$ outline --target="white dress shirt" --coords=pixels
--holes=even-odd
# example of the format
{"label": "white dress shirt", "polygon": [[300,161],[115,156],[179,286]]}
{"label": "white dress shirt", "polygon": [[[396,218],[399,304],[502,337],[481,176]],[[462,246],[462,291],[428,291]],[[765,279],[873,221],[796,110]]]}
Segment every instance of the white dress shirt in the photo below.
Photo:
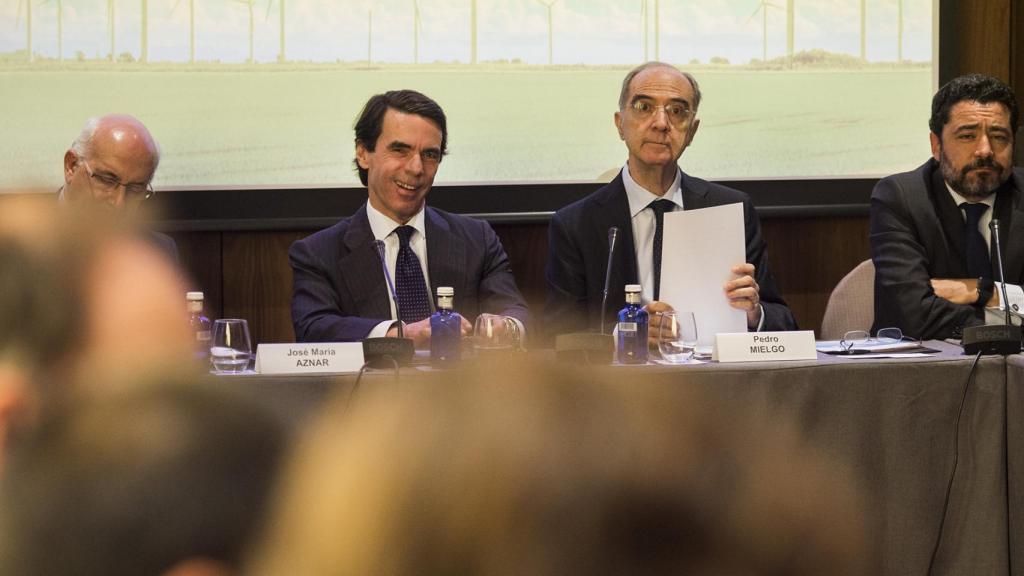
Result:
{"label": "white dress shirt", "polygon": [[[983,215],[979,222],[979,229],[991,253],[991,231],[989,226],[994,216],[996,193],[994,192],[978,202],[988,205],[989,209]],[[1007,298],[1014,312],[1024,312],[1024,289],[1019,285],[1006,283]],[[946,182],[946,187],[958,208],[962,203],[970,201],[954,190]],[[1001,324],[1005,322],[1005,317],[1001,314],[986,314],[986,324]],[[999,305],[991,309],[1005,310],[1002,294],[1002,284],[996,281],[994,289],[999,295]],[[961,215],[966,221],[966,214],[960,209]]]}
{"label": "white dress shirt", "polygon": [[[383,241],[385,248],[385,257],[390,281],[394,284],[398,252],[400,248],[400,241],[395,231],[401,224],[396,222],[376,209],[367,201],[366,208],[367,216],[371,230],[375,239]],[[414,228],[415,232],[410,238],[410,247],[416,255],[419,260],[428,292],[428,299],[431,304],[431,310],[435,309],[433,295],[429,294],[430,285],[427,261],[427,251],[424,211],[422,208],[405,224]],[[367,337],[383,337],[394,324],[397,319],[396,306],[390,289],[387,290],[392,320],[381,322],[373,328]]]}

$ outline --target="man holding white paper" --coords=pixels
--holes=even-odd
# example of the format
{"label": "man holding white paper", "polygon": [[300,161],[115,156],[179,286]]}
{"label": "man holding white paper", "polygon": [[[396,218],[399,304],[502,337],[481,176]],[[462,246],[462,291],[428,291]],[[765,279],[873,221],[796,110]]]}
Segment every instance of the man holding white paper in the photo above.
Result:
{"label": "man holding white paper", "polygon": [[[649,62],[631,70],[624,79],[614,122],[629,152],[625,166],[612,182],[583,199],[559,210],[552,219],[549,231],[549,257],[546,270],[548,297],[545,319],[555,334],[599,327],[603,316],[611,327],[616,311],[623,306],[625,284],[640,283],[643,288],[643,301],[651,314],[650,339],[656,340],[660,320],[656,313],[684,306],[689,302],[665,302],[660,299],[662,261],[672,257],[676,247],[663,242],[665,213],[742,203],[746,261],[732,265],[728,279],[722,286],[722,295],[731,307],[746,312],[746,324],[749,330],[791,330],[797,328],[792,314],[778,294],[768,266],[765,244],[754,208],[747,194],[682,173],[676,162],[693,139],[699,125],[697,114],[701,93],[693,76],[661,62]],[[608,264],[609,230],[617,228],[617,240],[609,272],[607,307],[601,308]],[[722,274],[721,270],[692,270],[692,274]]]}

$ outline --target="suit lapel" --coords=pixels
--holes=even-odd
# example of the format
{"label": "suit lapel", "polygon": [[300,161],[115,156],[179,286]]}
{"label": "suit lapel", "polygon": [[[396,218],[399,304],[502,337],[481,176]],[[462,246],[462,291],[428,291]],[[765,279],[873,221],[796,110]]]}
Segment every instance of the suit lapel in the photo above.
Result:
{"label": "suit lapel", "polygon": [[469,294],[464,284],[467,280],[465,270],[460,269],[461,263],[465,262],[466,245],[463,238],[454,236],[448,223],[431,208],[427,207],[424,212],[427,248],[427,262],[431,295],[436,294],[436,288],[440,286],[449,286],[454,287],[457,301],[460,294],[465,295]]}
{"label": "suit lapel", "polygon": [[689,176],[683,171],[681,179],[681,188],[683,199],[683,204],[684,210],[689,210],[705,208],[709,207],[710,203],[708,199],[708,182],[696,179]]}
{"label": "suit lapel", "polygon": [[365,203],[352,217],[342,240],[347,250],[337,264],[342,272],[341,276],[355,305],[355,313],[360,316],[372,318],[391,318],[391,312],[388,291],[379,256],[374,246],[374,237],[368,222]]}
{"label": "suit lapel", "polygon": [[941,229],[946,235],[947,243],[952,249],[955,260],[955,268],[961,271],[960,277],[966,276],[966,261],[965,226],[963,214],[949,193],[939,168],[937,164],[931,175],[931,180],[928,188],[935,211],[941,223]]}
{"label": "suit lapel", "polygon": [[1000,240],[1003,248],[1005,273],[1007,282],[1019,284],[1024,283],[1024,206],[1021,201],[1024,194],[1024,171],[1015,170],[1010,181],[1013,185],[1004,195],[1006,207],[1000,206],[1000,199],[997,197],[997,210],[1001,218],[1010,218],[1010,223],[1002,223]]}

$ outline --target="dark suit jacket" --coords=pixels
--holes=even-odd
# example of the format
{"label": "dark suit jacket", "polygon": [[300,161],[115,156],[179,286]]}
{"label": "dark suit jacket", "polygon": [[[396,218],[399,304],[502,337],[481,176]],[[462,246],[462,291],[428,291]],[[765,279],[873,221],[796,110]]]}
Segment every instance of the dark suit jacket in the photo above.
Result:
{"label": "dark suit jacket", "polygon": [[[916,170],[883,178],[875,187],[871,199],[870,240],[872,257],[875,267],[875,311],[874,328],[899,327],[906,334],[923,339],[957,337],[959,327],[983,324],[983,310],[973,306],[954,304],[935,295],[930,283],[931,278],[967,278],[967,271],[964,241],[964,218],[947,190],[936,162],[931,159]],[[1014,285],[1024,282],[1024,209],[1021,203],[1021,192],[1024,188],[1024,169],[1016,168],[1010,181],[998,190],[993,216],[999,218],[1006,280]]]}
{"label": "dark suit jacket", "polygon": [[[611,225],[619,228],[619,241],[613,261],[606,316],[606,327],[613,324],[615,315],[625,302],[624,285],[639,282],[628,200],[620,173],[612,182],[584,198],[556,212],[552,219],[549,230],[549,255],[546,271],[548,294],[545,321],[552,329],[553,334],[600,328],[601,306],[606,269],[608,244],[607,233]],[[791,330],[796,328],[795,319],[778,293],[768,262],[765,243],[760,231],[759,221],[749,197],[742,192],[683,174],[681,183],[684,209],[689,210],[742,202],[744,210],[747,261],[756,267],[756,277],[763,306],[765,330]],[[667,246],[664,256],[671,256]]]}
{"label": "dark suit jacket", "polygon": [[[289,261],[293,270],[292,318],[297,342],[356,341],[365,338],[374,326],[391,318],[388,290],[364,204],[355,214],[328,228],[296,242],[290,248]],[[489,223],[427,207],[425,213],[428,270],[431,295],[435,294],[437,286],[453,286],[455,293],[455,309],[470,321],[483,312],[513,316],[528,325],[529,317],[526,304],[516,287],[507,256]]]}

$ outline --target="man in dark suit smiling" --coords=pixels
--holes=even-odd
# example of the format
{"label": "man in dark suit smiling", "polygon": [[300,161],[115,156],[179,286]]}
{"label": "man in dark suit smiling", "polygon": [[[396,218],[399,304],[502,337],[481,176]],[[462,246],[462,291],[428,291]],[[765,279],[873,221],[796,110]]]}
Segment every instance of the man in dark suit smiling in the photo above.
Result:
{"label": "man in dark suit smiling", "polygon": [[[433,295],[438,286],[454,287],[456,309],[464,316],[463,331],[468,332],[471,326],[465,319],[484,313],[511,315],[522,325],[528,321],[527,307],[516,286],[505,251],[489,223],[427,207],[425,201],[447,147],[446,115],[437,103],[424,95],[407,89],[373,96],[365,106],[355,126],[356,164],[361,181],[368,188],[368,202],[351,216],[328,228],[295,243],[288,254],[294,277],[292,311],[296,339],[301,342],[361,340],[368,337],[395,336],[398,321],[405,322],[405,335],[421,348],[429,344]],[[388,289],[375,243],[382,241],[389,274],[394,278],[401,319]]]}
{"label": "man in dark suit smiling", "polygon": [[[796,328],[794,318],[778,294],[768,264],[765,245],[753,206],[747,194],[687,175],[679,169],[677,161],[693,139],[701,121],[696,117],[701,100],[700,89],[694,77],[664,63],[650,62],[630,70],[623,82],[614,123],[629,152],[626,165],[612,182],[583,199],[556,212],[550,227],[550,252],[546,272],[549,289],[546,320],[556,333],[598,327],[602,315],[610,317],[624,303],[624,285],[638,283],[643,287],[642,300],[651,314],[649,338],[657,340],[659,319],[654,313],[686,304],[659,301],[660,263],[672,247],[661,247],[661,228],[665,212],[739,203],[743,203],[747,262],[734,265],[731,270],[734,278],[723,285],[723,297],[734,307],[745,311],[750,330],[784,330]],[[601,309],[608,246],[607,231],[612,226],[618,227],[621,241],[613,261],[607,311]]]}

